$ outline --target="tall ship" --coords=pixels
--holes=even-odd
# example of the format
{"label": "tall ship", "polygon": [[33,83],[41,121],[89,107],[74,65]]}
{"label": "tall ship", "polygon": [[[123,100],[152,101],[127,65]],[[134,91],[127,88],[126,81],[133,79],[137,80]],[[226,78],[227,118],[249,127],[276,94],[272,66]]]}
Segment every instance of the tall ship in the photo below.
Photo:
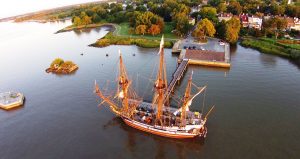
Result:
{"label": "tall ship", "polygon": [[128,77],[121,53],[119,53],[119,71],[117,79],[117,91],[111,95],[107,95],[100,88],[95,80],[95,94],[100,97],[102,101],[100,104],[105,104],[115,115],[119,117],[129,126],[148,133],[170,138],[183,139],[200,137],[205,139],[207,132],[206,124],[208,116],[213,109],[214,105],[205,116],[201,113],[192,111],[188,108],[191,106],[193,99],[203,92],[206,88],[206,86],[202,87],[197,87],[197,91],[194,95],[190,94],[193,86],[192,79],[193,73],[190,74],[184,94],[179,103],[179,108],[176,108],[169,106],[170,100],[169,102],[170,95],[168,87],[166,72],[166,66],[164,56],[164,39],[163,36],[160,43],[159,56],[159,65],[156,78],[153,86],[154,93],[152,103],[143,101],[143,99],[139,98],[137,94],[131,86],[132,82]]}

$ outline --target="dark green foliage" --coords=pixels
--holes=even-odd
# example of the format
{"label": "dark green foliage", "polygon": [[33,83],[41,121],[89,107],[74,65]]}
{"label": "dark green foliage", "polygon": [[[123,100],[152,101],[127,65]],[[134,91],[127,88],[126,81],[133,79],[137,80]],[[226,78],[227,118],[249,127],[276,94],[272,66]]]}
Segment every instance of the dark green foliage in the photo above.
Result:
{"label": "dark green foliage", "polygon": [[137,6],[135,10],[138,11],[142,12],[146,12],[147,10],[147,9],[144,5],[140,5],[138,6]]}
{"label": "dark green foliage", "polygon": [[92,22],[95,23],[99,23],[101,20],[101,18],[98,14],[94,13],[94,15],[92,17]]}

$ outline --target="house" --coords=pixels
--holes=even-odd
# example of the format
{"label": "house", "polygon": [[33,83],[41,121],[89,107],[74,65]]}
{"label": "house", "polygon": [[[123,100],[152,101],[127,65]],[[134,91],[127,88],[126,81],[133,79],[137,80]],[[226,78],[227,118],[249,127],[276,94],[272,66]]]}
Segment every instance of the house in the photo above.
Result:
{"label": "house", "polygon": [[248,27],[249,26],[248,15],[249,14],[244,14],[243,12],[240,16],[240,20],[242,25],[242,27]]}
{"label": "house", "polygon": [[290,29],[296,30],[300,31],[300,19],[296,17],[292,18],[289,18],[292,20],[287,20],[288,22],[287,26],[288,25],[287,27]]}
{"label": "house", "polygon": [[188,22],[189,20],[189,24],[194,25],[195,25],[195,18],[193,18],[189,17]]}
{"label": "house", "polygon": [[257,16],[249,16],[248,19],[248,26],[249,28],[253,28],[261,30],[262,22],[262,18],[261,18]]}
{"label": "house", "polygon": [[233,16],[233,14],[231,13],[220,13],[218,16],[218,18],[219,22],[224,21],[222,20],[226,21],[230,20]]}

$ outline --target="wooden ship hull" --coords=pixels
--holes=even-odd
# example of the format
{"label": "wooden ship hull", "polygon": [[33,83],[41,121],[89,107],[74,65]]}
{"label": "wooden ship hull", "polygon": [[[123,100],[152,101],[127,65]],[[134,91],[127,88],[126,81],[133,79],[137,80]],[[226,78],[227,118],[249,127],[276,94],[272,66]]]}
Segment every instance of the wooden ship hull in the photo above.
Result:
{"label": "wooden ship hull", "polygon": [[131,127],[139,130],[142,131],[156,135],[169,138],[182,139],[188,139],[192,138],[201,137],[205,138],[207,131],[205,126],[202,132],[200,134],[196,134],[185,132],[183,132],[171,131],[166,128],[159,126],[155,126],[149,125],[136,121],[130,119],[125,117],[122,117],[123,121],[129,126]]}

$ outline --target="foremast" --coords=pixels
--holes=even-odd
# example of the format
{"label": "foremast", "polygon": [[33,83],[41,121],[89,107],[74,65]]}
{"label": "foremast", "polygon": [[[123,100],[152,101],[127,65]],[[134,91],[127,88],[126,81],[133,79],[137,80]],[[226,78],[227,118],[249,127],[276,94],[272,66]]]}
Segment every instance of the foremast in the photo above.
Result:
{"label": "foremast", "polygon": [[131,113],[129,111],[128,96],[128,92],[129,86],[131,82],[128,78],[126,71],[125,65],[124,65],[122,57],[120,50],[119,51],[119,70],[118,85],[119,83],[118,92],[118,99],[119,97],[122,101],[122,114],[127,117],[129,117]]}
{"label": "foremast", "polygon": [[102,103],[107,103],[109,106],[112,112],[119,116],[121,116],[130,117],[132,114],[129,108],[128,99],[128,92],[131,82],[128,78],[126,71],[125,64],[124,66],[123,60],[119,49],[119,73],[117,81],[118,81],[118,88],[116,97],[118,97],[122,102],[122,107],[120,107],[112,100],[104,95],[103,94],[100,89],[98,85],[95,80],[95,93],[103,100]]}
{"label": "foremast", "polygon": [[190,95],[192,84],[192,77],[193,73],[191,73],[190,78],[189,78],[187,86],[185,92],[183,99],[183,105],[181,109],[181,125],[182,127],[186,126],[186,114],[188,113],[186,113],[189,109],[189,103],[188,103],[190,100]]}
{"label": "foremast", "polygon": [[206,89],[206,86],[202,87],[203,88],[198,88],[198,92],[194,95],[191,95],[192,83],[193,85],[192,80],[193,72],[192,72],[188,81],[188,82],[183,99],[182,106],[182,107],[177,110],[177,111],[173,113],[176,115],[177,115],[177,113],[181,112],[181,122],[180,126],[183,127],[187,126],[186,125],[187,113],[188,110],[189,112],[189,107],[191,106],[193,99]]}
{"label": "foremast", "polygon": [[153,105],[156,105],[156,123],[163,124],[162,122],[162,118],[164,103],[165,103],[164,99],[167,88],[167,83],[166,68],[164,56],[164,37],[162,36],[160,44],[159,57],[160,55],[159,62],[159,67],[158,71],[157,76],[154,87],[155,89],[155,94],[153,100]]}

